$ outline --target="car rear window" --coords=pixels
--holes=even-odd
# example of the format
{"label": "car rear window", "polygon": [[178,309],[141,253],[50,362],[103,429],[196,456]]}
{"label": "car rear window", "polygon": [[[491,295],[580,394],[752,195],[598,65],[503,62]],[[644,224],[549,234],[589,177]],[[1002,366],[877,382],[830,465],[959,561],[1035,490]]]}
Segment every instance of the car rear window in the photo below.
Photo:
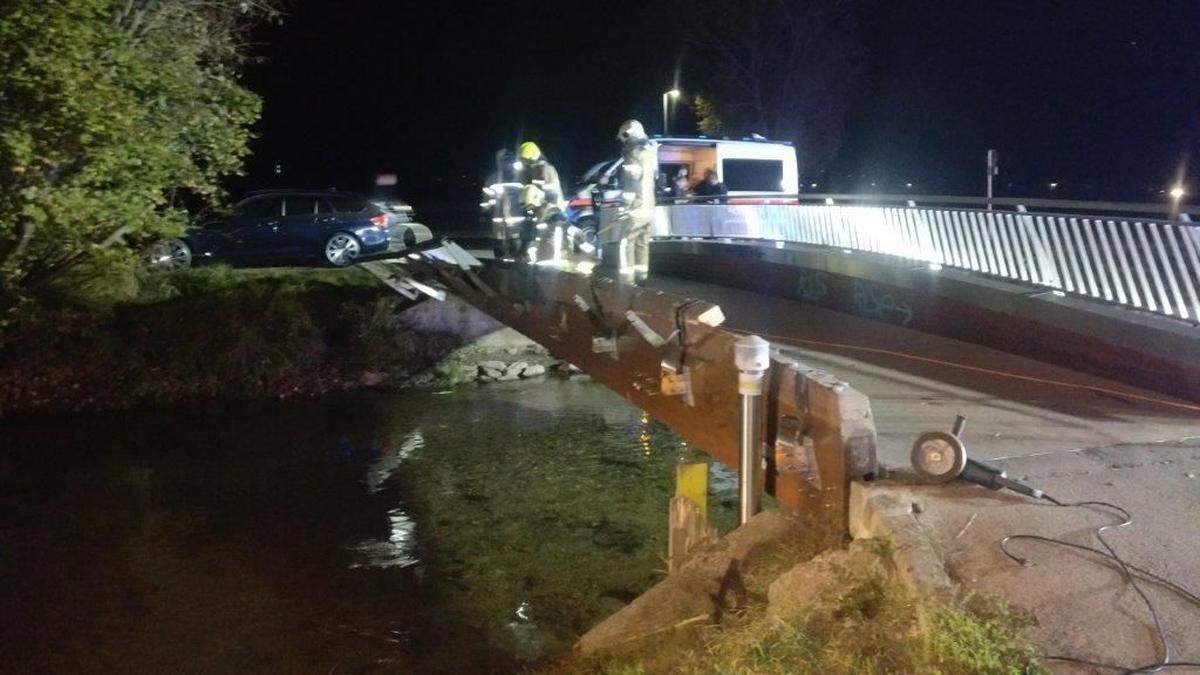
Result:
{"label": "car rear window", "polygon": [[729,191],[777,192],[782,191],[783,171],[783,162],[779,160],[733,159],[725,159],[722,166],[723,172],[723,181]]}
{"label": "car rear window", "polygon": [[331,196],[327,198],[333,209],[338,213],[359,213],[365,211],[370,207],[369,203],[364,200],[343,196]]}

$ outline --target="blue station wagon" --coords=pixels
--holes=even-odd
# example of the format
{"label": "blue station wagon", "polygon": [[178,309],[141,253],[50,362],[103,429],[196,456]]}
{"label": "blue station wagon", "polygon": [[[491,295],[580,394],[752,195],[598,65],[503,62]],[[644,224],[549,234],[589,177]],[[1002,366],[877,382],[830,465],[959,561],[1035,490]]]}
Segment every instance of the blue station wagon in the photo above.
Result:
{"label": "blue station wagon", "polygon": [[251,264],[285,261],[318,261],[337,267],[349,265],[362,255],[385,252],[389,245],[389,217],[383,210],[363,198],[345,193],[313,191],[257,193],[236,204],[230,217],[190,228],[181,238],[156,243],[148,253],[150,265],[159,269],[185,269],[195,263],[214,261]]}

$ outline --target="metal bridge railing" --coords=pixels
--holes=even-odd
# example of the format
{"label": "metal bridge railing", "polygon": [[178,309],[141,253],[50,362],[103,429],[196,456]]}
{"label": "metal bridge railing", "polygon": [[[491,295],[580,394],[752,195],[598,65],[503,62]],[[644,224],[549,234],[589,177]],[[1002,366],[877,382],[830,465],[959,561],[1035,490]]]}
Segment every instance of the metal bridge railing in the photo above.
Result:
{"label": "metal bridge railing", "polygon": [[[653,234],[659,237],[741,238],[801,243],[882,254],[975,272],[1196,322],[1200,319],[1200,231],[1192,223],[1129,214],[1164,209],[1164,206],[1030,200],[1040,211],[1032,213],[1016,200],[993,200],[992,205],[1013,206],[1016,210],[917,205],[917,200],[982,202],[965,198],[901,197],[901,204],[863,203],[869,198],[846,195],[804,195],[782,203],[753,203],[735,203],[748,198],[729,196],[730,203],[680,203],[658,206]],[[838,203],[853,198],[860,203]],[[1053,212],[1057,206],[1071,211]]]}

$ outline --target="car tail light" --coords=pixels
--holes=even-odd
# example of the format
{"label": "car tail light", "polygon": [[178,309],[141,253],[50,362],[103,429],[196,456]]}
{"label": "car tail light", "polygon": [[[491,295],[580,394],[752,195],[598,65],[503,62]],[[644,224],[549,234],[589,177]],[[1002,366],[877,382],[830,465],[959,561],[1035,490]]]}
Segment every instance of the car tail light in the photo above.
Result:
{"label": "car tail light", "polygon": [[590,195],[586,197],[577,196],[569,201],[569,206],[573,208],[580,209],[592,206],[592,201]]}
{"label": "car tail light", "polygon": [[369,218],[373,226],[380,229],[386,229],[388,222],[387,216],[384,214],[380,214]]}

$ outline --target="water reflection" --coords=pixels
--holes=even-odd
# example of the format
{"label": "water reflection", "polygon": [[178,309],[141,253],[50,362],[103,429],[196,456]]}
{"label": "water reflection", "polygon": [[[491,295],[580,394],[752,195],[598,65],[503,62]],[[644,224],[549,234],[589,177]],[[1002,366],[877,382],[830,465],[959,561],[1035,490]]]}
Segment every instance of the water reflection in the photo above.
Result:
{"label": "water reflection", "polygon": [[[177,670],[182,662],[197,671],[266,670],[307,671],[508,672],[568,647],[578,634],[660,578],[673,465],[688,449],[673,435],[600,386],[586,382],[508,383],[436,396],[427,394],[139,414],[0,429],[0,659],[13,670]],[[733,480],[719,472],[712,519],[719,527],[732,525]]]}

